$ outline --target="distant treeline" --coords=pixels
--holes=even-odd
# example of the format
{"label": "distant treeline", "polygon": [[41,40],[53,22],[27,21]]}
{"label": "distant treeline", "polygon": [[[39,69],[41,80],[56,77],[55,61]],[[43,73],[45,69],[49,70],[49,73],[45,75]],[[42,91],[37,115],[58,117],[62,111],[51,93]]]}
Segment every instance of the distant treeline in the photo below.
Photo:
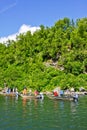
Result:
{"label": "distant treeline", "polygon": [[77,19],[75,23],[74,21],[67,18],[66,18],[58,20],[52,27],[44,27],[44,25],[40,25],[40,30],[38,30],[32,35],[30,31],[29,31],[25,34],[20,34],[20,35],[16,37],[16,41],[10,40],[9,40],[4,44],[0,43],[0,87],[4,87],[4,82],[6,82],[9,87],[13,88],[17,86],[18,90],[22,90],[25,85],[28,88],[32,88],[33,90],[38,89],[36,90],[42,91],[51,90],[56,87],[59,86],[63,89],[74,87],[77,91],[80,87],[83,87],[87,89],[87,18]]}

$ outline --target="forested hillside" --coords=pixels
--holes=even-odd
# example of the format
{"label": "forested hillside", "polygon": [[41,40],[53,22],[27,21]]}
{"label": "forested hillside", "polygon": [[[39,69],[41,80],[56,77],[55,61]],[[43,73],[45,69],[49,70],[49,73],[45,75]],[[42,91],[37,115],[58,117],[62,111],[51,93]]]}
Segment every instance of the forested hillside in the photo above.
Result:
{"label": "forested hillside", "polygon": [[44,25],[40,25],[40,30],[36,31],[32,36],[31,32],[27,32],[26,34],[20,34],[20,35],[16,37],[16,41],[8,41],[4,44],[0,43],[0,87],[4,87],[5,80],[9,87],[14,88],[12,87],[16,87],[20,90],[22,90],[25,85],[28,88],[36,89],[40,91],[50,90],[54,88],[55,87],[59,86],[64,89],[68,88],[73,87],[76,89],[79,89],[79,87],[85,87],[87,90],[87,18],[77,19],[75,23],[74,21],[67,18],[66,18],[58,20],[52,27],[44,27]]}

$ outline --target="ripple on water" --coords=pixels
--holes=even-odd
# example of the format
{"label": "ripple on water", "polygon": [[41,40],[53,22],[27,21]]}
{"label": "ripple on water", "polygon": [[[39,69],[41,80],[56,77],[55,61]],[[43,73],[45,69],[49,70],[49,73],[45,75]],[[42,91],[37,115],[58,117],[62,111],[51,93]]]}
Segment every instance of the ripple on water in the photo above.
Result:
{"label": "ripple on water", "polygon": [[47,99],[49,98],[42,100],[44,101],[38,100],[28,100],[24,101],[21,99],[19,98],[18,100],[2,97],[4,98],[0,98],[0,106],[3,106],[1,107],[0,108],[0,129],[3,130],[11,130],[9,129],[16,130],[87,130],[87,116],[86,118],[87,110],[87,97],[81,97],[77,103],[71,102],[55,101]]}

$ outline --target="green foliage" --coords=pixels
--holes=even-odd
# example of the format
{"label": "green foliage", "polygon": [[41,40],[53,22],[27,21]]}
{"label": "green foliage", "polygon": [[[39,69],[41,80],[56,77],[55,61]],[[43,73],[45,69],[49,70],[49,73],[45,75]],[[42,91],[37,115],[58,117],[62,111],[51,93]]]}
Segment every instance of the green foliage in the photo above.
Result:
{"label": "green foliage", "polygon": [[9,87],[14,88],[12,87],[16,87],[21,91],[25,85],[28,88],[32,88],[33,90],[37,89],[39,91],[46,91],[51,90],[58,86],[59,86],[63,89],[65,89],[73,87],[77,90],[81,87],[85,87],[87,90],[87,18],[79,19],[76,22],[76,23],[68,18],[65,18],[58,21],[51,27],[45,27],[42,25],[40,26],[40,30],[36,31],[33,35],[29,31],[25,34],[20,34],[20,35],[16,37],[16,41],[12,41],[8,40],[6,44],[8,45],[2,44],[0,42],[0,86],[4,88],[4,81],[6,81]]}

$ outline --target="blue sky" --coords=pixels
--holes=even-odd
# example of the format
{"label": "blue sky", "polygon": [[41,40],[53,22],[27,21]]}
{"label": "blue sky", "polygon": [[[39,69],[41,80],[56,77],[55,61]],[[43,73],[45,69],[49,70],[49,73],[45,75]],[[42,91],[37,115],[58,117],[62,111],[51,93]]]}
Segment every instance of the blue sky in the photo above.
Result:
{"label": "blue sky", "polygon": [[[57,20],[61,19],[65,17],[67,17],[74,20],[80,18],[87,17],[87,0],[0,0],[0,38],[5,37],[7,37],[14,34],[21,31],[19,31],[23,25],[24,25],[29,28],[30,27],[37,27],[41,25],[41,24],[45,26],[53,26]],[[24,27],[23,29],[25,29]]]}

